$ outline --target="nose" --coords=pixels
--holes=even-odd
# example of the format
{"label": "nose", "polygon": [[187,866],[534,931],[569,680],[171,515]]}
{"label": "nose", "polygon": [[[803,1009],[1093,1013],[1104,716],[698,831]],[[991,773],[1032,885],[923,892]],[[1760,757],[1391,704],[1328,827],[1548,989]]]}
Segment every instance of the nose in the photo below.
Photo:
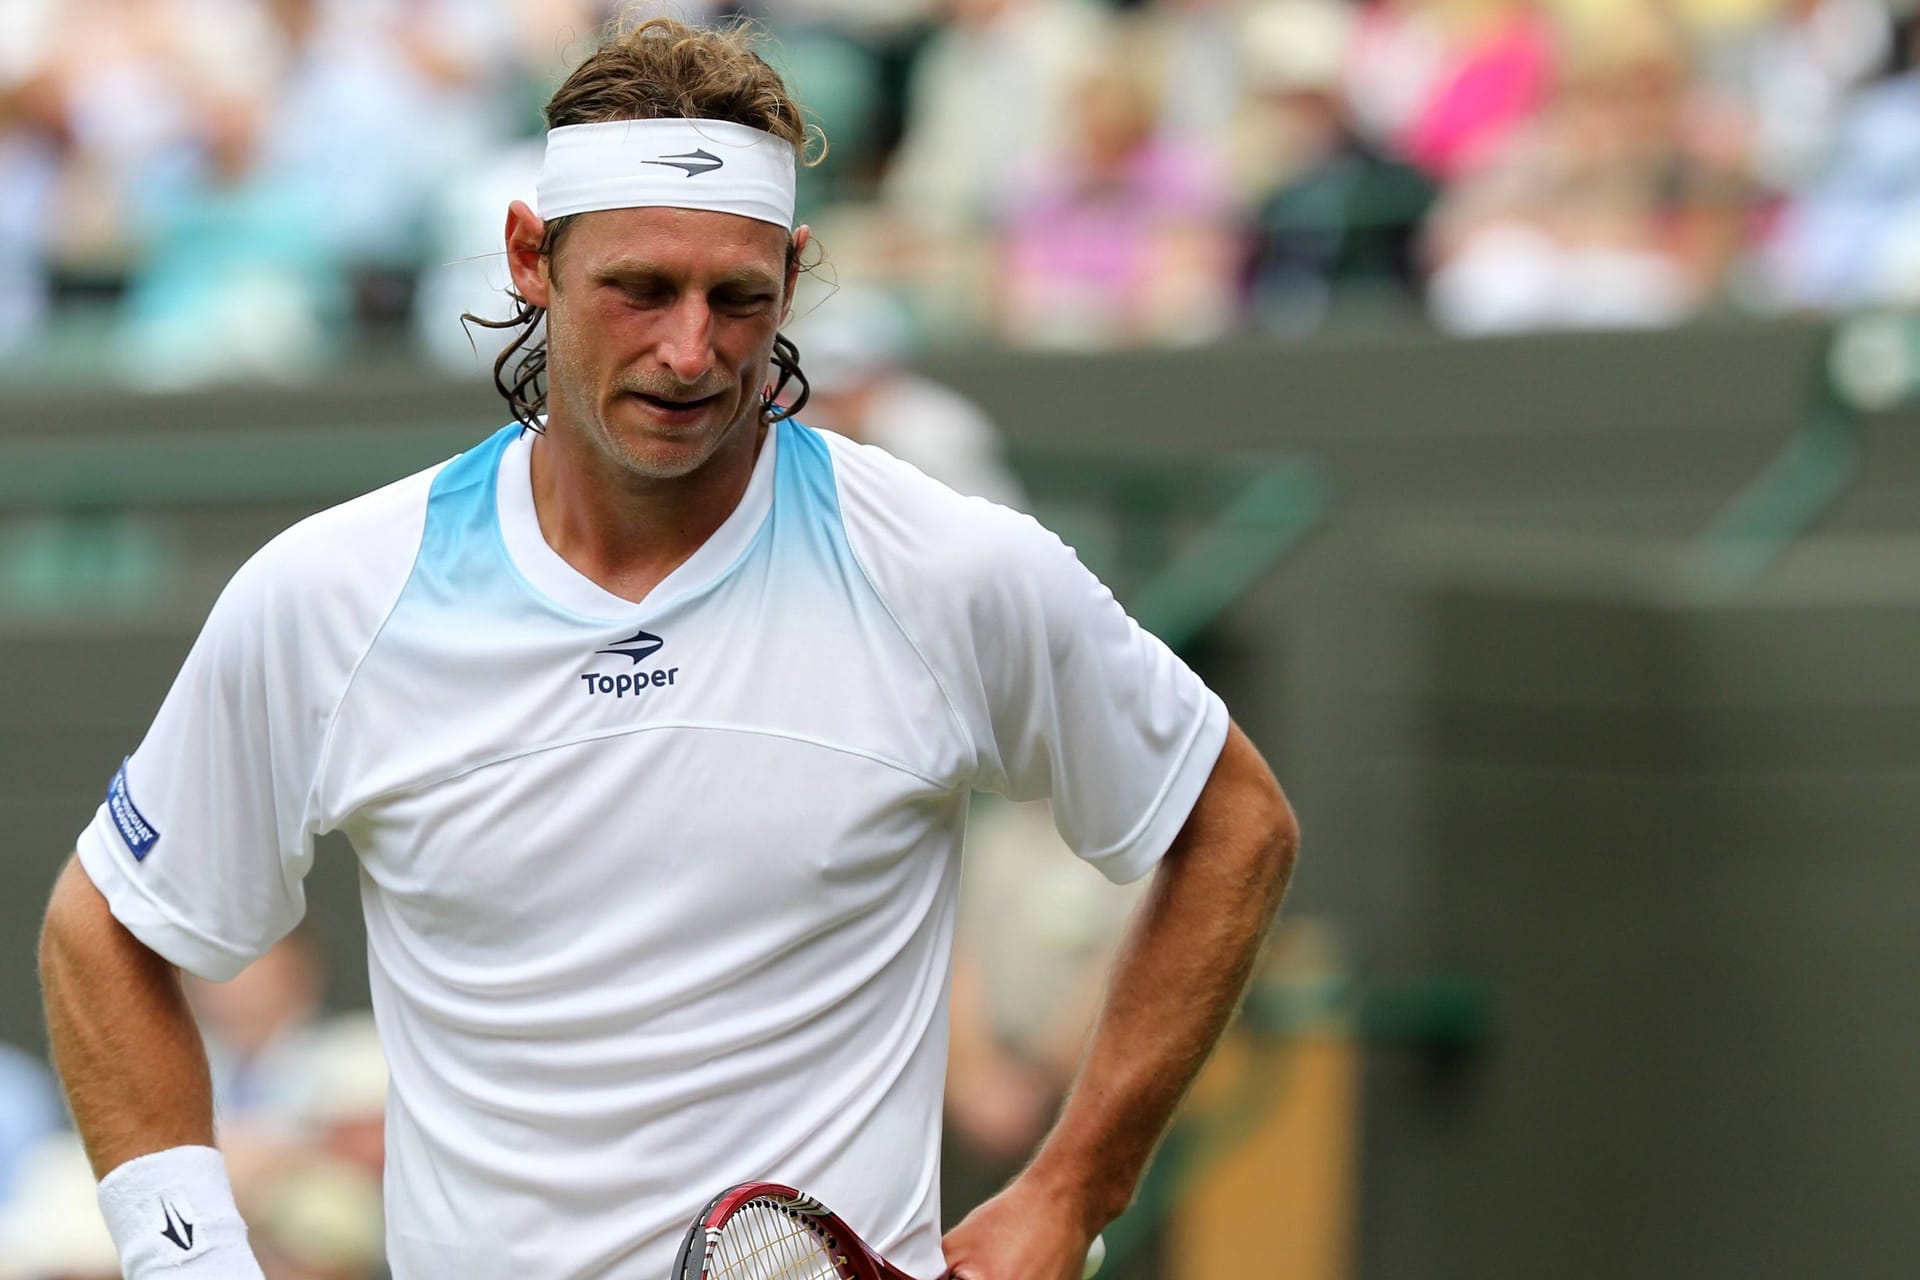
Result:
{"label": "nose", "polygon": [[684,384],[693,385],[702,381],[712,370],[715,360],[712,344],[713,317],[706,299],[690,289],[677,302],[665,319],[665,328],[657,350],[658,359]]}

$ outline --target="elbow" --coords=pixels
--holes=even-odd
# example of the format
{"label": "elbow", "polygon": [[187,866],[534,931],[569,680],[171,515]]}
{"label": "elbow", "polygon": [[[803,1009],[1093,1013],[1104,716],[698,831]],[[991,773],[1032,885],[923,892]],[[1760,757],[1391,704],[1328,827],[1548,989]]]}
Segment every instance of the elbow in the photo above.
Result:
{"label": "elbow", "polygon": [[1297,817],[1270,768],[1241,729],[1234,724],[1192,822],[1197,840],[1234,851],[1232,874],[1245,902],[1258,905],[1268,920],[1277,911],[1289,885],[1302,837]]}
{"label": "elbow", "polygon": [[1276,785],[1271,796],[1267,817],[1268,845],[1273,860],[1289,870],[1297,857],[1301,839],[1301,832],[1297,816],[1288,801]]}
{"label": "elbow", "polygon": [[1277,912],[1291,879],[1298,857],[1301,835],[1297,816],[1277,784],[1273,784],[1263,807],[1260,826],[1264,833],[1260,870],[1269,914]]}

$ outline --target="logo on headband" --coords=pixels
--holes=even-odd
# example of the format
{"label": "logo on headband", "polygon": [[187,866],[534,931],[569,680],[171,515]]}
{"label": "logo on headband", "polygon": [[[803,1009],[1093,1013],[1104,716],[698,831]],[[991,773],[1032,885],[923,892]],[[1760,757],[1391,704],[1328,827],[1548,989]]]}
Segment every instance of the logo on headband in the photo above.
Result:
{"label": "logo on headband", "polygon": [[692,152],[643,162],[644,163],[679,168],[689,177],[713,171],[723,167],[724,161],[701,149]]}

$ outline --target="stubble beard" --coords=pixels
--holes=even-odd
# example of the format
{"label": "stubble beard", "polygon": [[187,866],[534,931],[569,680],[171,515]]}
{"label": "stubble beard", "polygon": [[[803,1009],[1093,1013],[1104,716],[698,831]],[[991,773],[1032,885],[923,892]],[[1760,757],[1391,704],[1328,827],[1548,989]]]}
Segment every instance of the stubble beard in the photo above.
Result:
{"label": "stubble beard", "polygon": [[[725,450],[727,443],[738,436],[743,424],[737,420],[721,426],[704,425],[696,435],[660,435],[641,427],[623,428],[610,424],[602,413],[596,412],[590,429],[601,451],[620,471],[637,480],[672,481],[692,475]],[[617,408],[617,400],[603,407]]]}
{"label": "stubble beard", "polygon": [[[621,408],[623,391],[646,389],[654,394],[687,395],[687,389],[646,385],[636,378],[617,379],[609,396],[602,398],[591,375],[572,356],[571,343],[550,343],[548,379],[550,402],[560,409],[562,421],[617,474],[639,481],[655,482],[678,480],[696,472],[725,450],[728,443],[756,425],[758,401],[751,402],[734,419],[722,426],[705,426],[697,433],[681,436],[654,433],[643,426],[621,428],[608,419]],[[579,403],[578,391],[589,388],[584,404]],[[560,388],[574,388],[575,396],[564,395]]]}

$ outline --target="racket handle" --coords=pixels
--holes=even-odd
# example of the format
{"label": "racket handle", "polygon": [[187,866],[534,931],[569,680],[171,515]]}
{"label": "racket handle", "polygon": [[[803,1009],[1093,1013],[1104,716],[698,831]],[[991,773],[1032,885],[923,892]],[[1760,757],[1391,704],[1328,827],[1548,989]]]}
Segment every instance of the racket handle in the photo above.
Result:
{"label": "racket handle", "polygon": [[1096,1236],[1089,1249],[1083,1274],[1083,1280],[1090,1280],[1100,1269],[1106,1258],[1107,1250],[1102,1236]]}

